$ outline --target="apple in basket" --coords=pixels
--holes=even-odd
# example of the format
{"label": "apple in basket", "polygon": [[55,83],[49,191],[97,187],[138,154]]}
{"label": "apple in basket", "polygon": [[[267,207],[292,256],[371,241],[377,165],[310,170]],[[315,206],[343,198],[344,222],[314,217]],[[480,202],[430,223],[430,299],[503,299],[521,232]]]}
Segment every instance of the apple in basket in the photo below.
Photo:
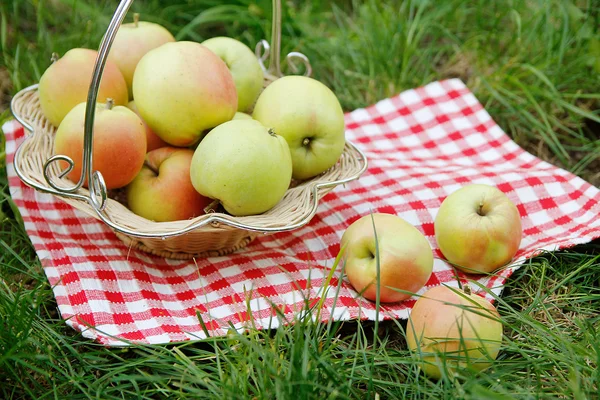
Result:
{"label": "apple in basket", "polygon": [[[98,52],[93,50],[80,48],[70,49],[61,59],[53,57],[53,62],[44,73],[40,80],[38,89],[41,109],[44,115],[54,126],[58,127],[65,116],[78,104],[86,102],[95,63]],[[128,101],[128,92],[125,80],[117,65],[111,61],[107,61],[103,73],[99,89],[97,101],[103,103],[109,98],[113,99],[115,105],[125,105]]]}
{"label": "apple in basket", "polygon": [[125,79],[129,93],[130,98],[133,98],[132,85],[134,72],[139,61],[147,52],[164,44],[170,42],[175,42],[173,35],[165,28],[159,24],[143,21],[139,21],[139,14],[134,13],[134,23],[126,23],[121,25],[114,40],[107,58],[116,64],[122,73]]}
{"label": "apple in basket", "polygon": [[133,111],[141,118],[145,128],[146,133],[147,145],[147,152],[163,147],[168,146],[168,143],[165,142],[157,135],[152,130],[143,120],[136,105],[135,106],[135,101],[130,101],[127,105],[128,108]]}
{"label": "apple in basket", "polygon": [[233,77],[238,95],[238,111],[244,112],[250,108],[255,102],[263,87],[263,73],[257,58],[250,48],[241,42],[235,39],[227,37],[214,37],[201,43],[208,48],[221,58],[225,62]]}
{"label": "apple in basket", "polygon": [[175,146],[190,146],[199,141],[204,131],[232,119],[237,109],[237,94],[233,78],[225,63],[209,49],[196,42],[181,41],[165,44],[146,53],[139,62],[134,73],[133,84],[134,100],[143,119],[157,135],[166,142]]}
{"label": "apple in basket", "polygon": [[[113,106],[110,98],[106,104],[97,103],[96,108],[94,126],[93,149],[93,169],[101,172],[108,189],[122,188],[132,181],[143,167],[146,150],[146,134],[142,121],[134,112],[123,106]],[[67,177],[75,183],[79,180],[82,170],[82,162],[86,103],[80,103],[69,112],[58,127],[55,138],[54,145],[55,154],[61,154],[70,157],[74,163],[74,167]]]}
{"label": "apple in basket", "polygon": [[434,225],[435,234],[438,245],[445,258],[456,267],[468,273],[489,273],[505,265],[511,261],[519,248],[522,236],[522,229],[519,211],[509,197],[496,187],[482,184],[472,184],[461,188],[451,194],[443,201],[435,218]]}
{"label": "apple in basket", "polygon": [[136,214],[148,219],[159,222],[184,220],[204,214],[204,208],[213,201],[199,194],[192,185],[190,177],[190,168],[194,151],[189,149],[170,147],[163,147],[147,153],[144,166],[138,175],[127,187],[127,199],[130,210]]}
{"label": "apple in basket", "polygon": [[194,153],[190,172],[192,183],[199,193],[210,198],[218,199],[228,213],[237,216],[260,214],[274,207],[283,197],[289,187],[292,173],[292,163],[289,148],[284,138],[283,138],[253,119],[242,119],[229,121],[211,130],[199,144]]}
{"label": "apple in basket", "polygon": [[288,76],[279,79],[270,84],[261,94],[258,99],[253,112],[253,117],[285,138],[290,148],[293,165],[293,178],[301,180],[311,178],[325,171],[334,165],[342,154],[345,143],[345,126],[343,110],[335,94],[327,87],[319,81],[303,76]]}
{"label": "apple in basket", "polygon": [[246,119],[253,119],[249,114],[242,112],[236,112],[233,118],[233,120]]}
{"label": "apple in basket", "polygon": [[444,286],[437,286],[430,289],[418,299],[411,311],[406,331],[408,347],[419,362],[424,373],[433,378],[439,379],[444,373],[453,372],[458,368],[468,368],[479,371],[489,367],[498,355],[502,340],[503,329],[499,314],[494,306],[482,297],[471,293],[467,286],[464,291]]}
{"label": "apple in basket", "polygon": [[433,267],[433,254],[428,241],[419,230],[396,215],[380,213],[375,213],[361,217],[350,225],[343,234],[340,244],[343,255],[342,262],[349,281],[353,288],[368,300],[376,301],[377,295],[377,262],[379,257],[380,281],[380,301],[385,303],[401,301],[410,297],[424,286],[431,275]]}

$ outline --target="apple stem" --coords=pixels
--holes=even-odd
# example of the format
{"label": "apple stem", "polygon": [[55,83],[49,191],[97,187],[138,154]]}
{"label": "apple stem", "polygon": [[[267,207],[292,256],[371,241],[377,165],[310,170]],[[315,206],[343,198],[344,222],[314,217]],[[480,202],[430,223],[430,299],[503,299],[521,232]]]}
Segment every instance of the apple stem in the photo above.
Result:
{"label": "apple stem", "polygon": [[144,166],[150,169],[154,174],[158,175],[159,172],[157,168],[146,159],[144,162]]}
{"label": "apple stem", "polygon": [[483,210],[484,204],[482,200],[479,204],[479,208],[477,212],[480,216],[484,216]]}
{"label": "apple stem", "polygon": [[466,295],[471,295],[472,293],[471,289],[469,285],[464,285],[463,287],[463,291],[464,291]]}
{"label": "apple stem", "polygon": [[59,56],[58,53],[54,52],[53,52],[51,56],[51,62],[54,63],[58,61],[59,60]]}
{"label": "apple stem", "polygon": [[272,128],[270,128],[269,127],[268,132],[270,135],[275,137],[276,135],[276,134]]}
{"label": "apple stem", "polygon": [[305,147],[309,145],[311,141],[309,138],[304,138],[302,143]]}
{"label": "apple stem", "polygon": [[134,13],[133,16],[133,18],[134,25],[137,29],[139,22],[140,18],[140,14],[139,13]]}
{"label": "apple stem", "polygon": [[204,212],[207,214],[216,212],[217,208],[219,204],[219,200],[217,199],[215,199],[208,205],[204,208]]}
{"label": "apple stem", "polygon": [[112,98],[107,98],[106,101],[106,108],[107,110],[111,110],[113,108],[114,104],[114,102]]}

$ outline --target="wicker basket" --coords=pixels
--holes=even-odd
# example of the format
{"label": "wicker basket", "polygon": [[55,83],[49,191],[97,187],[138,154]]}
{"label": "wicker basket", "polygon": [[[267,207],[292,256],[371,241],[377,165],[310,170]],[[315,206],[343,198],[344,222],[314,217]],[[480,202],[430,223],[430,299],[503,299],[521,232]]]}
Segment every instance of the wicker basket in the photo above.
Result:
{"label": "wicker basket", "polygon": [[[347,141],[342,155],[337,164],[322,174],[309,180],[292,183],[283,198],[274,208],[260,215],[235,217],[222,212],[212,212],[194,219],[169,222],[154,222],[134,214],[112,193],[101,208],[95,203],[88,189],[81,187],[74,193],[63,192],[55,188],[72,186],[72,182],[60,177],[59,163],[47,163],[48,159],[53,156],[53,145],[56,129],[44,116],[41,110],[37,84],[17,93],[10,104],[13,114],[31,133],[19,147],[15,156],[14,165],[17,174],[24,183],[38,190],[59,196],[74,207],[89,215],[104,221],[117,235],[124,242],[131,247],[169,258],[184,259],[195,257],[223,255],[244,247],[258,235],[293,230],[307,224],[316,212],[319,200],[336,186],[358,178],[367,168],[366,156],[351,143]],[[265,85],[278,78],[265,71]],[[53,189],[50,182],[55,184]]]}

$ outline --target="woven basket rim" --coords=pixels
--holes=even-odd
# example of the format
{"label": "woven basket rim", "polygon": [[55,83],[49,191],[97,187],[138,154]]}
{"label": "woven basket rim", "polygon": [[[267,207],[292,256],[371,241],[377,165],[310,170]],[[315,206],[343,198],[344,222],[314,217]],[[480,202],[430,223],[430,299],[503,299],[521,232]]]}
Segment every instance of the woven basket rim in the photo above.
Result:
{"label": "woven basket rim", "polygon": [[[61,195],[52,191],[44,177],[44,165],[47,159],[53,155],[53,138],[56,130],[42,114],[36,84],[19,91],[12,99],[11,110],[14,117],[31,133],[18,147],[14,160],[15,170],[21,181],[40,192],[49,192],[89,215],[104,222],[115,231],[128,236],[140,238],[161,239],[182,235],[193,231],[222,232],[233,229],[267,233],[283,232],[296,229],[308,223],[316,213],[320,199],[336,186],[358,179],[367,168],[367,159],[364,153],[348,140],[338,163],[322,174],[288,189],[283,199],[272,209],[262,214],[242,217],[238,217],[218,212],[206,214],[192,219],[167,222],[157,222],[148,220],[135,214],[118,201],[108,198],[104,211],[96,210],[91,204],[88,190],[82,187],[74,194]],[[55,162],[51,167],[50,175],[55,182],[70,183],[66,178],[57,178],[59,171]]]}

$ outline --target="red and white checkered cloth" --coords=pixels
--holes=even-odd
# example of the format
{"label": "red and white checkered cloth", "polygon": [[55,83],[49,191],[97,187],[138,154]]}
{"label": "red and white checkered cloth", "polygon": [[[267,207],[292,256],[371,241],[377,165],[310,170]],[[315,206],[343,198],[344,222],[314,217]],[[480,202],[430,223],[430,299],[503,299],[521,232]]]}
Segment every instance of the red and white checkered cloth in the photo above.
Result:
{"label": "red and white checkered cloth", "polygon": [[[446,80],[408,91],[370,107],[346,114],[347,137],[364,150],[369,160],[369,169],[359,180],[335,189],[322,200],[316,215],[308,225],[295,231],[257,238],[245,249],[229,256],[183,261],[163,259],[129,249],[102,223],[75,210],[55,197],[37,192],[23,185],[15,174],[12,164],[15,150],[24,135],[23,129],[15,122],[5,124],[10,192],[22,215],[27,232],[36,250],[55,295],[61,315],[71,327],[106,345],[127,345],[123,340],[141,343],[162,343],[203,338],[207,336],[198,319],[201,315],[209,335],[224,335],[231,327],[242,329],[250,323],[263,328],[279,326],[274,307],[278,307],[289,321],[305,306],[305,298],[313,305],[324,296],[321,320],[375,319],[375,305],[359,297],[337,270],[327,292],[322,287],[338,252],[341,235],[352,222],[372,211],[398,214],[425,234],[438,257],[442,257],[434,238],[433,221],[441,202],[448,194],[469,183],[495,184],[515,202],[522,217],[524,236],[515,266],[492,278],[478,280],[498,295],[505,281],[524,260],[542,249],[555,250],[600,238],[600,191],[576,176],[540,160],[517,146],[495,123],[474,96],[460,80]],[[446,283],[456,284],[452,270],[440,259],[436,259],[428,287]],[[415,300],[382,306],[380,318],[406,318]],[[464,279],[476,279],[481,277],[460,275]]]}

